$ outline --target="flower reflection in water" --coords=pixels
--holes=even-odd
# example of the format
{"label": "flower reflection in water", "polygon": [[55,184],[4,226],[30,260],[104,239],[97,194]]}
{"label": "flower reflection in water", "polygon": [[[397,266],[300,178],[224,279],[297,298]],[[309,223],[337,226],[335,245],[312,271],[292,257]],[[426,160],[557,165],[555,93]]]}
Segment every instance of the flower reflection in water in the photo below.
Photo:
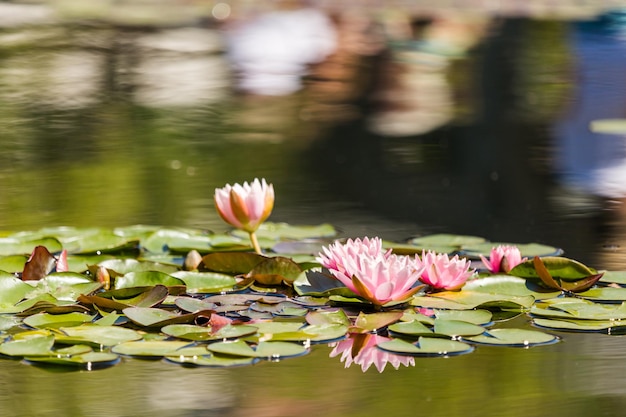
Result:
{"label": "flower reflection in water", "polygon": [[391,339],[383,336],[367,333],[368,334],[351,333],[348,338],[341,341],[329,344],[329,346],[334,347],[329,356],[335,357],[341,354],[341,361],[344,362],[346,369],[353,364],[360,365],[363,372],[366,372],[373,364],[379,372],[383,372],[388,362],[396,369],[399,369],[400,365],[409,366],[415,366],[415,359],[410,356],[399,355],[390,353],[377,348],[377,344]]}

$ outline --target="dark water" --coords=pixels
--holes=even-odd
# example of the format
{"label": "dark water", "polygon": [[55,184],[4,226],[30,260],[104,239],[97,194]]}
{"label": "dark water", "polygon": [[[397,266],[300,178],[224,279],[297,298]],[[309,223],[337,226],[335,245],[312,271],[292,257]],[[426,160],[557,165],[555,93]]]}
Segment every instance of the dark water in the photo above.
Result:
{"label": "dark water", "polygon": [[[562,247],[567,255],[600,269],[626,269],[620,165],[622,135],[597,135],[587,130],[588,120],[625,117],[626,78],[612,77],[623,72],[624,35],[581,30],[567,19],[486,17],[434,21],[415,19],[409,39],[349,21],[338,24],[341,48],[304,77],[303,88],[288,95],[268,96],[238,91],[237,80],[228,60],[223,28],[207,23],[191,27],[141,28],[89,22],[10,27],[0,30],[0,230],[32,230],[47,226],[118,226],[138,223],[226,230],[213,207],[213,189],[224,184],[264,177],[275,185],[277,200],[271,220],[302,224],[333,223],[347,236],[377,236],[398,240],[422,234],[442,232],[480,235],[494,241],[535,242]],[[54,373],[8,360],[0,363],[0,415],[133,416],[289,416],[300,415],[349,416],[608,416],[621,415],[625,396],[622,364],[625,342],[622,336],[563,334],[564,343],[530,349],[480,347],[471,355],[442,359],[416,359],[415,366],[364,372],[356,364],[348,369],[322,345],[303,358],[236,369],[188,369],[159,362],[131,360],[110,369],[94,372]],[[607,182],[599,173],[605,165],[617,167]]]}

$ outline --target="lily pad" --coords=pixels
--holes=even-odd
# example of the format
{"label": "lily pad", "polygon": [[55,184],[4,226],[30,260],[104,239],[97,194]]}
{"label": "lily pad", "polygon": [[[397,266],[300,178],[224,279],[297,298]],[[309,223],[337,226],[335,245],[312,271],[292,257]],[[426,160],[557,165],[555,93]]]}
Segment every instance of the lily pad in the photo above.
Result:
{"label": "lily pad", "polygon": [[179,350],[189,345],[190,342],[184,341],[145,340],[143,341],[131,341],[122,343],[117,345],[112,348],[112,352],[115,353],[128,356],[155,357],[170,356],[175,356]]}
{"label": "lily pad", "polygon": [[130,341],[141,340],[142,336],[140,333],[134,330],[117,326],[111,326],[89,325],[88,324],[71,327],[62,327],[59,329],[63,334],[57,336],[57,342],[67,344],[85,343],[96,347],[107,346],[111,346]]}
{"label": "lily pad", "polygon": [[119,289],[137,287],[145,287],[158,285],[171,286],[184,286],[184,281],[162,272],[156,271],[144,271],[142,272],[130,272],[121,277],[116,278],[115,283],[115,289]]}
{"label": "lily pad", "polygon": [[42,329],[57,329],[61,327],[76,326],[90,322],[95,318],[93,316],[77,312],[72,312],[70,313],[60,314],[38,313],[25,318],[23,322],[29,326]]}
{"label": "lily pad", "polygon": [[55,336],[48,334],[50,335],[39,335],[35,337],[9,341],[0,344],[0,354],[11,356],[48,356],[54,344]]}
{"label": "lily pad", "polygon": [[237,283],[237,280],[233,277],[226,274],[211,272],[197,272],[179,271],[171,274],[172,276],[181,280],[185,283],[188,293],[216,293],[233,290]]}
{"label": "lily pad", "polygon": [[161,329],[162,332],[168,335],[182,339],[194,341],[224,340],[229,339],[234,339],[249,336],[254,334],[257,332],[257,328],[253,326],[241,325],[228,325],[215,332],[209,327],[185,324],[175,324],[166,326]]}
{"label": "lily pad", "polygon": [[207,351],[207,355],[197,356],[199,355],[194,355],[188,356],[184,354],[173,356],[166,356],[165,358],[167,361],[187,366],[210,367],[231,367],[252,365],[259,361],[259,358],[249,357],[237,357],[226,355],[222,355],[212,354]]}
{"label": "lily pad", "polygon": [[377,345],[382,350],[402,355],[419,356],[437,356],[444,357],[471,353],[474,349],[471,345],[461,342],[447,339],[426,337],[420,337],[416,343],[412,343],[399,339],[394,339],[382,342]]}
{"label": "lily pad", "polygon": [[300,344],[288,342],[276,342],[272,341],[266,342],[260,342],[255,345],[251,345],[243,341],[240,340],[231,342],[219,342],[208,345],[207,349],[212,352],[225,355],[251,357],[261,358],[271,360],[276,360],[303,355],[308,353],[309,349]]}
{"label": "lily pad", "polygon": [[[274,240],[298,240],[310,238],[332,237],[336,235],[336,230],[331,224],[309,225],[292,225],[285,223],[264,222],[259,228],[256,233],[259,238]],[[236,236],[242,238],[248,238],[247,233],[237,230],[231,232]]]}
{"label": "lily pad", "polygon": [[465,338],[463,339],[473,343],[491,345],[504,345],[514,347],[528,347],[555,343],[559,340],[557,337],[543,332],[533,330],[509,328],[501,328],[499,329],[491,329],[485,332],[485,334]]}
{"label": "lily pad", "polygon": [[120,358],[117,354],[105,352],[91,352],[83,354],[66,357],[52,356],[48,357],[44,356],[27,356],[23,359],[28,363],[36,365],[45,365],[64,366],[91,371],[91,370],[102,369],[116,365],[120,362]]}

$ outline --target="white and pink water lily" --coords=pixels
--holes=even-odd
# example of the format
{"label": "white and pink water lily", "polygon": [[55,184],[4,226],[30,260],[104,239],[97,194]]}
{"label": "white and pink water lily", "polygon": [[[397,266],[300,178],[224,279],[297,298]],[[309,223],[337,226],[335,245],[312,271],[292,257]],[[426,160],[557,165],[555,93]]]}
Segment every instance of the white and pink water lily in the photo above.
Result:
{"label": "white and pink water lily", "polygon": [[521,263],[527,261],[526,257],[522,258],[520,250],[516,246],[508,245],[500,245],[491,249],[490,258],[486,259],[482,254],[480,257],[483,263],[491,273],[497,273],[502,272],[507,273],[516,266]]}
{"label": "white and pink water lily", "polygon": [[415,285],[419,280],[424,268],[415,257],[392,255],[391,250],[383,251],[381,239],[377,237],[371,238],[366,237],[362,239],[349,239],[344,243],[336,242],[328,247],[324,247],[317,260],[323,267],[327,268],[332,275],[357,295],[377,305],[383,305],[389,302],[404,300],[416,293],[420,287]]}
{"label": "white and pink water lily", "polygon": [[273,209],[275,196],[273,185],[267,183],[265,179],[260,180],[256,178],[251,183],[245,182],[241,185],[237,183],[233,185],[227,184],[222,188],[216,188],[214,198],[217,210],[222,219],[237,229],[243,230],[249,233],[253,245],[256,252],[261,253],[260,249],[254,233],[259,227],[270,215]]}
{"label": "white and pink water lily", "polygon": [[374,334],[350,334],[349,337],[339,342],[330,345],[335,348],[331,352],[329,356],[334,357],[341,355],[340,360],[344,363],[346,368],[354,364],[361,366],[363,372],[367,371],[373,364],[378,371],[382,373],[388,363],[392,365],[395,369],[399,369],[400,365],[407,366],[415,366],[415,358],[410,356],[393,354],[377,348],[377,344],[392,339]]}
{"label": "white and pink water lily", "polygon": [[439,254],[432,251],[422,253],[421,265],[425,268],[421,276],[421,281],[433,288],[439,290],[456,290],[461,288],[465,283],[475,272],[471,267],[470,261],[457,255],[451,258],[446,254]]}

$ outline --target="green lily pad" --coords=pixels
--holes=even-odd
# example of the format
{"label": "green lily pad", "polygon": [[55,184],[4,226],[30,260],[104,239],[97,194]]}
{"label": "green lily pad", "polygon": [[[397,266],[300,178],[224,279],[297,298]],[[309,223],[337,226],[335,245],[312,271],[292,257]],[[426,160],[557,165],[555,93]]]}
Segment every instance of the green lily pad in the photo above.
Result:
{"label": "green lily pad", "polygon": [[626,288],[600,287],[595,287],[597,288],[592,288],[583,292],[577,293],[577,295],[585,299],[596,302],[622,302],[626,301]]}
{"label": "green lily pad", "polygon": [[318,270],[308,270],[301,273],[293,283],[294,288],[299,295],[304,296],[306,295],[311,296],[326,297],[331,295],[354,296],[354,293],[344,286],[340,281],[328,274],[323,273]]}
{"label": "green lily pad", "polygon": [[427,250],[433,247],[443,246],[452,247],[459,249],[462,247],[466,247],[470,245],[476,245],[485,242],[485,239],[481,237],[465,235],[445,234],[435,234],[413,238],[408,242],[414,245],[421,246]]}
{"label": "green lily pad", "polygon": [[255,253],[245,252],[223,252],[219,253],[212,253],[207,255],[202,258],[202,262],[197,269],[230,274],[245,274],[251,271],[258,264],[269,258]]}
{"label": "green lily pad", "polygon": [[520,251],[522,257],[532,258],[536,256],[545,257],[557,257],[563,253],[562,249],[546,245],[535,243],[529,243],[525,244],[501,242],[483,242],[485,243],[478,244],[464,245],[462,249],[461,254],[470,258],[479,259],[479,256],[482,255],[488,258],[492,248],[502,245],[503,246],[516,246]]}
{"label": "green lily pad", "polygon": [[484,328],[478,325],[459,320],[436,319],[434,322],[434,333],[436,334],[449,336],[455,338],[462,336],[474,336],[482,334],[485,330]]}
{"label": "green lily pad", "polygon": [[471,345],[461,342],[447,339],[427,337],[420,337],[416,343],[412,343],[399,339],[394,339],[382,342],[376,346],[385,351],[401,355],[420,356],[437,356],[444,357],[471,353],[474,349]]}
{"label": "green lily pad", "polygon": [[193,313],[198,311],[207,310],[214,310],[217,305],[204,299],[200,299],[188,297],[177,297],[175,300],[175,305],[181,309],[181,310]]}
{"label": "green lily pad", "polygon": [[600,320],[579,320],[573,319],[563,320],[540,318],[533,318],[533,324],[539,327],[549,329],[561,331],[592,332],[599,332],[611,334],[624,334],[626,331],[626,321]]}
{"label": "green lily pad", "polygon": [[98,265],[122,275],[132,272],[159,271],[167,274],[171,274],[179,269],[171,265],[161,264],[156,262],[146,261],[140,261],[128,258],[124,259],[113,258],[102,261]]}
{"label": "green lily pad", "polygon": [[514,347],[528,347],[555,343],[559,340],[557,337],[543,332],[533,330],[509,328],[501,328],[499,329],[491,329],[485,332],[485,334],[465,338],[463,339],[473,343],[491,345],[504,345]]}
{"label": "green lily pad", "polygon": [[450,320],[459,320],[470,323],[478,325],[487,325],[492,321],[493,313],[487,310],[482,310],[438,310],[434,313],[437,319]]}
{"label": "green lily pad", "polygon": [[112,352],[123,355],[128,356],[154,357],[171,356],[175,356],[178,350],[188,346],[190,342],[186,341],[175,341],[153,340],[145,341],[132,341],[126,342],[116,345],[112,348]]}
{"label": "green lily pad", "polygon": [[[535,300],[533,296],[516,296],[486,293],[475,291],[467,291],[448,291],[436,293],[428,297],[414,297],[411,302],[412,305],[423,307],[432,308],[467,309],[471,309],[479,307],[486,308],[495,308],[505,310],[522,310],[530,308],[533,304]],[[437,299],[446,300],[437,302],[429,299]]]}
{"label": "green lily pad", "polygon": [[237,357],[226,355],[211,354],[207,351],[208,355],[196,356],[198,355],[188,356],[183,355],[173,356],[166,356],[165,359],[171,362],[187,366],[210,367],[231,367],[252,365],[258,362],[259,358],[249,357]]}
{"label": "green lily pad", "polygon": [[54,335],[39,335],[35,337],[9,341],[0,344],[0,354],[11,356],[48,356],[54,344]]}
{"label": "green lily pad", "polygon": [[560,291],[549,290],[523,278],[507,275],[492,275],[492,276],[476,279],[466,282],[462,290],[465,291],[470,291],[509,295],[514,296],[531,296],[536,300],[540,300],[550,298],[554,298],[560,296],[562,292]]}
{"label": "green lily pad", "polygon": [[[336,230],[331,224],[309,225],[292,225],[285,223],[264,222],[259,228],[256,233],[258,238],[273,240],[300,240],[308,238],[313,238],[332,237],[336,235]],[[232,234],[243,239],[248,237],[247,233],[236,229]]]}
{"label": "green lily pad", "polygon": [[197,272],[179,271],[171,274],[172,276],[181,280],[185,283],[188,293],[216,293],[233,290],[238,281],[235,278],[229,275],[215,272]]}
{"label": "green lily pad", "polygon": [[243,325],[226,325],[214,333],[210,327],[208,327],[186,324],[176,324],[166,326],[161,329],[162,332],[168,335],[182,339],[194,341],[222,340],[239,338],[249,336],[254,334],[257,332],[257,328],[253,326]]}
{"label": "green lily pad", "polygon": [[131,288],[136,287],[146,287],[158,285],[171,286],[184,286],[184,281],[162,272],[156,271],[143,271],[141,272],[131,272],[115,279],[115,289]]}
{"label": "green lily pad", "polygon": [[[576,281],[599,273],[594,269],[589,267],[577,261],[563,257],[542,257],[541,260],[552,277],[558,279],[565,281]],[[512,269],[508,274],[528,279],[540,279],[532,259],[518,265]]]}
{"label": "green lily pad", "polygon": [[253,357],[271,360],[276,360],[303,355],[308,353],[309,349],[300,344],[288,342],[273,341],[265,342],[260,342],[256,345],[250,345],[243,341],[239,340],[230,342],[219,342],[208,345],[207,349],[213,353],[226,355],[237,356]]}
{"label": "green lily pad", "polygon": [[403,311],[390,311],[388,312],[383,312],[367,314],[360,312],[355,321],[354,325],[350,327],[350,331],[354,333],[359,333],[372,332],[380,329],[399,321],[403,315]]}
{"label": "green lily pad", "polygon": [[290,283],[296,280],[302,272],[302,270],[299,265],[292,260],[288,258],[278,256],[272,258],[266,259],[257,264],[246,276],[261,284],[268,285],[278,285],[284,282]]}
{"label": "green lily pad", "polygon": [[17,255],[30,255],[37,246],[41,246],[46,248],[53,253],[62,251],[63,246],[59,240],[53,237],[45,237],[33,240],[24,240],[8,237],[10,238],[0,238],[0,256]]}
{"label": "green lily pad", "polygon": [[58,343],[68,344],[85,343],[95,347],[108,346],[113,346],[124,342],[141,340],[142,336],[140,333],[134,330],[118,326],[112,326],[90,325],[86,324],[72,327],[62,327],[59,329],[63,334],[56,336]]}
{"label": "green lily pad", "polygon": [[94,317],[83,313],[75,312],[69,312],[71,313],[60,314],[38,313],[25,318],[24,318],[23,322],[29,326],[42,329],[57,329],[63,327],[76,326],[93,321]]}
{"label": "green lily pad", "polygon": [[[604,271],[604,275],[602,277],[598,282],[607,283],[615,283],[621,285],[626,285],[626,271]],[[1,266],[0,269],[4,269]]]}
{"label": "green lily pad", "polygon": [[73,242],[77,249],[72,251],[73,254],[78,254],[82,255],[89,254],[99,254],[134,252],[138,250],[139,246],[139,240],[135,239],[131,239],[113,233],[113,231],[103,229],[98,233],[84,235],[77,239]]}
{"label": "green lily pad", "polygon": [[91,352],[83,354],[66,357],[53,356],[47,357],[43,356],[39,357],[35,356],[27,356],[23,359],[28,363],[36,365],[45,365],[64,366],[91,371],[91,370],[102,369],[118,364],[120,362],[120,358],[117,354],[105,352]]}
{"label": "green lily pad", "polygon": [[412,320],[414,321],[401,322],[390,325],[388,329],[392,334],[397,335],[401,335],[414,337],[423,336],[433,336],[433,330],[425,325],[421,322],[417,320]]}
{"label": "green lily pad", "polygon": [[187,314],[181,315],[171,311],[155,308],[133,307],[124,309],[123,312],[130,320],[139,325],[147,327],[162,327],[169,324],[174,324],[187,323],[191,322],[196,318],[196,314]]}
{"label": "green lily pad", "polygon": [[22,272],[25,264],[28,259],[28,256],[22,255],[12,255],[0,257],[0,271],[13,272]]}
{"label": "green lily pad", "polygon": [[307,323],[314,325],[334,324],[338,324],[346,326],[350,326],[351,322],[344,310],[340,309],[334,310],[328,310],[312,311],[307,314],[306,319]]}

